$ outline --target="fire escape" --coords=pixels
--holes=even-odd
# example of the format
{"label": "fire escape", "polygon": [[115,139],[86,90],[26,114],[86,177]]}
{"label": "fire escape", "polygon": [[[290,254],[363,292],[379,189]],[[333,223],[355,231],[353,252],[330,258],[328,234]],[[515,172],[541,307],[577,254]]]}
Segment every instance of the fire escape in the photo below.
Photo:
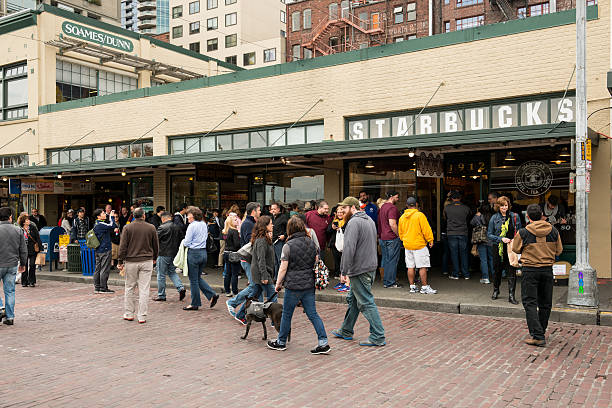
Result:
{"label": "fire escape", "polygon": [[[504,20],[510,20],[514,18],[514,9],[512,5],[511,4],[512,0],[491,0],[491,4],[496,6],[500,10],[504,17]],[[527,4],[527,1],[525,1],[525,4]]]}
{"label": "fire escape", "polygon": [[[353,35],[354,30],[365,35],[367,39],[367,47],[372,46],[381,45],[385,43],[382,13],[377,16],[378,20],[365,21],[352,14],[348,9],[338,10],[337,15],[331,16],[327,12],[327,19],[323,19],[308,33],[304,33],[301,39],[302,47],[312,51],[313,56],[326,55],[359,49],[360,47]],[[342,34],[336,43],[332,44],[328,43],[331,34],[337,33],[339,28]]]}

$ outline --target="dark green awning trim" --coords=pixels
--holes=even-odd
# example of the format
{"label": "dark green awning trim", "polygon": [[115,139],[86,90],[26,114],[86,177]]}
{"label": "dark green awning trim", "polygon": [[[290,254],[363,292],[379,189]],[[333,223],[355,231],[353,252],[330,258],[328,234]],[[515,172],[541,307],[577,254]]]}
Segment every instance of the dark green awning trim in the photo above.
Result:
{"label": "dark green awning trim", "polygon": [[6,16],[0,22],[0,35],[25,28],[26,27],[36,25],[37,21],[37,16],[36,12],[31,11],[29,12],[17,13]]}
{"label": "dark green awning trim", "polygon": [[376,151],[383,149],[391,154],[393,149],[422,148],[433,148],[452,145],[467,145],[498,142],[507,142],[520,141],[556,138],[571,138],[575,136],[575,123],[562,123],[556,127],[552,125],[545,125],[466,132],[446,133],[431,135],[424,135],[355,140],[335,141],[325,141],[315,145],[311,144],[213,152],[177,155],[158,156],[73,164],[25,167],[0,169],[0,176],[20,176],[53,175],[59,173],[100,170],[108,170],[119,171],[123,168],[149,167],[156,166],[239,160],[310,155],[336,154],[340,152],[353,152]]}
{"label": "dark green awning trim", "polygon": [[[39,114],[43,114],[96,105],[202,88],[270,77],[380,58],[464,43],[566,25],[575,24],[575,9],[521,19],[519,19],[457,31],[374,47],[285,63],[209,77],[156,86],[145,92],[141,89],[99,97],[85,98],[74,101],[52,104],[39,107]],[[593,20],[598,18],[598,6],[588,6],[587,11],[587,20]]]}

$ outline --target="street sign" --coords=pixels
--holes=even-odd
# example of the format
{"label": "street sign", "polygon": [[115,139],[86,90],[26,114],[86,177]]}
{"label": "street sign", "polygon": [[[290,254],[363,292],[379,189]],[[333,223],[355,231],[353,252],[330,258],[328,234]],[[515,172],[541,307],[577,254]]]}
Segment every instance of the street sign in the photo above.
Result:
{"label": "street sign", "polygon": [[592,151],[591,146],[591,139],[587,139],[586,143],[585,156],[585,160],[590,161],[592,160],[591,155]]}
{"label": "street sign", "polygon": [[590,171],[587,171],[586,174],[586,192],[589,193],[590,193],[591,187],[591,178]]}

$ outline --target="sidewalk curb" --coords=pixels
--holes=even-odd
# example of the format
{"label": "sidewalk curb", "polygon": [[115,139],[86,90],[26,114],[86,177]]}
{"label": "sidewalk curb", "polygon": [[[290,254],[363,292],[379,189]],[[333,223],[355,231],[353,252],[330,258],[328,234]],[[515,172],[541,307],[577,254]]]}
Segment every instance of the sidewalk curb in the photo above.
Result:
{"label": "sidewalk curb", "polygon": [[[444,302],[436,302],[433,298],[428,300],[423,299],[421,294],[421,299],[410,296],[406,298],[376,298],[376,305],[384,307],[458,314],[513,318],[525,318],[524,310],[520,306],[493,305],[485,305],[466,303]],[[593,309],[582,309],[566,307],[553,307],[550,319],[551,321],[586,325],[593,325],[612,326],[612,312]],[[37,272],[37,278],[45,280],[88,284],[92,285],[93,277],[76,274],[72,276],[58,275],[51,273]],[[333,303],[345,303],[346,295],[337,294],[330,292],[319,292],[315,295],[317,301]],[[124,286],[124,279],[109,278],[108,286]],[[211,284],[212,288],[219,293],[223,292],[223,288],[219,285]],[[157,283],[152,279],[151,287],[156,289]],[[184,286],[190,290],[190,286],[187,281]],[[283,293],[279,293],[279,298],[283,298]],[[167,287],[174,287],[170,283]]]}

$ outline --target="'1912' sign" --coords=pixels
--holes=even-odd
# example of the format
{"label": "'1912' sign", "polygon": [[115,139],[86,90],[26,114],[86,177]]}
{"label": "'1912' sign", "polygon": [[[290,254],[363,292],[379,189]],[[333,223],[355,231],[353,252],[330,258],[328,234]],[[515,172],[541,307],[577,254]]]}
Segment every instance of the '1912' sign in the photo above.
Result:
{"label": "'1912' sign", "polygon": [[111,47],[126,52],[132,52],[134,47],[132,42],[129,40],[87,27],[66,21],[62,25],[62,31],[67,35],[104,46]]}

